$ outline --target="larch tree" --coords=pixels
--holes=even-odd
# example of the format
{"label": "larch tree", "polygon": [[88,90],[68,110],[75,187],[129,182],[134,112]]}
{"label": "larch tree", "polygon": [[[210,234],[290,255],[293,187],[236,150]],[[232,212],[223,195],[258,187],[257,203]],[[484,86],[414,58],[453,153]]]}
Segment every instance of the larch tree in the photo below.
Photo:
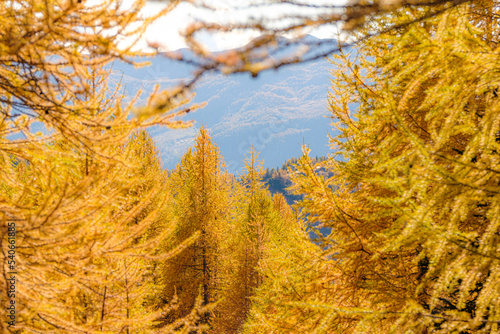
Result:
{"label": "larch tree", "polygon": [[[162,312],[143,307],[143,303],[151,293],[151,285],[145,273],[161,240],[166,238],[171,231],[167,229],[151,238],[143,238],[161,217],[159,213],[166,196],[164,172],[155,168],[154,157],[155,151],[142,155],[132,147],[138,143],[137,137],[125,146],[110,147],[120,159],[113,164],[95,159],[88,170],[85,166],[87,155],[72,149],[69,143],[62,141],[47,144],[47,149],[51,154],[50,159],[43,152],[27,161],[19,161],[11,172],[16,182],[16,188],[3,184],[3,207],[10,208],[7,212],[16,214],[16,242],[15,267],[17,271],[15,302],[17,306],[16,321],[12,329],[28,332],[45,331],[63,332],[74,331],[88,332],[153,331],[152,325]],[[8,303],[7,291],[3,291],[2,301]],[[119,160],[127,160],[133,163],[126,166]],[[150,170],[143,171],[147,163]]]}
{"label": "larch tree", "polygon": [[308,239],[303,222],[293,212],[282,195],[271,196],[262,179],[265,172],[256,152],[252,149],[245,161],[245,165],[239,181],[235,186],[233,210],[231,219],[225,224],[227,237],[223,254],[224,281],[223,298],[218,307],[219,312],[215,329],[217,333],[259,333],[308,332],[315,326],[306,320],[313,312],[300,316],[301,308],[287,304],[306,291],[310,292],[308,298],[320,291],[324,293],[325,289],[317,289],[326,281],[327,273],[326,266],[322,267],[317,263],[328,264],[328,259],[321,257],[321,250]]}
{"label": "larch tree", "polygon": [[230,218],[223,227],[223,232],[226,236],[225,241],[222,245],[221,257],[223,270],[221,275],[223,282],[223,299],[217,309],[217,318],[215,322],[214,331],[220,333],[237,333],[245,320],[250,309],[251,297],[261,281],[258,270],[259,262],[265,246],[266,232],[266,225],[270,219],[272,202],[270,195],[265,188],[262,179],[264,173],[263,162],[258,159],[258,154],[253,147],[249,156],[245,159],[243,171],[239,181],[234,183]]}
{"label": "larch tree", "polygon": [[[251,295],[252,290],[259,286],[261,279],[257,270],[258,265],[263,251],[265,239],[267,221],[269,218],[271,205],[270,196],[266,189],[262,180],[264,172],[263,165],[263,161],[258,159],[259,155],[252,146],[249,157],[245,158],[243,173],[240,177],[240,183],[246,191],[246,201],[245,212],[239,217],[244,219],[242,235],[247,240],[243,240],[245,245],[252,247],[244,250],[246,260],[244,266],[248,272],[245,276],[245,294],[247,297]],[[245,308],[248,309],[248,303]]]}
{"label": "larch tree", "polygon": [[[464,4],[422,21],[404,26],[363,42],[358,49],[359,57],[339,56],[333,76],[330,103],[335,126],[341,133],[330,141],[335,152],[322,166],[335,174],[328,179],[317,175],[307,155],[300,159],[294,179],[296,190],[305,196],[302,206],[310,222],[331,228],[331,234],[323,239],[323,245],[335,262],[331,272],[334,282],[330,290],[336,297],[335,301],[302,304],[306,309],[330,312],[328,332],[467,333],[495,333],[499,331],[499,246],[500,242],[498,156],[500,129],[496,43],[498,38],[497,6],[491,1],[479,1],[472,4]],[[374,28],[412,21],[426,12],[403,8],[379,21],[372,21]]]}
{"label": "larch tree", "polygon": [[[168,254],[150,258],[161,240],[167,238],[168,228],[150,238],[142,238],[161,221],[160,207],[167,195],[155,150],[143,154],[130,148],[135,145],[152,145],[145,139],[129,140],[136,129],[154,124],[162,124],[174,127],[181,125],[174,117],[184,112],[186,99],[172,99],[168,92],[152,96],[147,105],[140,109],[124,103],[119,86],[109,81],[110,70],[105,67],[113,60],[131,61],[133,43],[157,16],[143,20],[139,14],[146,1],[137,1],[126,7],[119,1],[102,1],[91,5],[84,1],[43,1],[1,2],[0,9],[0,212],[2,274],[0,280],[0,332],[40,332],[159,332],[151,327],[162,311],[150,311],[141,304],[152,292],[143,271],[154,260],[166,259]],[[15,321],[7,324],[8,312],[3,306],[13,302],[16,306]],[[15,294],[11,294],[8,280],[15,275]],[[160,15],[173,8],[168,6]]]}
{"label": "larch tree", "polygon": [[228,209],[229,197],[230,178],[224,168],[224,164],[217,147],[213,142],[206,127],[202,127],[195,139],[194,149],[190,149],[183,157],[181,162],[171,174],[169,183],[173,198],[172,207],[176,222],[176,229],[169,241],[170,247],[175,247],[184,242],[191,242],[186,250],[164,263],[163,301],[168,302],[175,299],[180,306],[165,317],[165,323],[171,323],[191,310],[198,300],[201,305],[205,307],[204,311],[198,314],[197,322],[200,331],[208,331],[212,325],[213,313],[211,306],[219,298],[221,285],[219,271],[220,244],[223,237],[220,226],[225,223]]}
{"label": "larch tree", "polygon": [[[313,302],[328,300],[335,297],[329,293],[328,287],[331,282],[329,268],[331,261],[323,256],[321,249],[309,239],[304,221],[292,212],[283,195],[277,194],[271,197],[269,192],[257,197],[257,203],[254,219],[262,221],[264,231],[262,240],[255,244],[260,246],[255,270],[257,275],[257,281],[247,298],[251,300],[245,320],[241,328],[241,333],[313,333],[323,327],[323,323],[329,321],[328,312],[320,312],[305,309],[301,303]],[[256,224],[249,221],[249,228]]]}

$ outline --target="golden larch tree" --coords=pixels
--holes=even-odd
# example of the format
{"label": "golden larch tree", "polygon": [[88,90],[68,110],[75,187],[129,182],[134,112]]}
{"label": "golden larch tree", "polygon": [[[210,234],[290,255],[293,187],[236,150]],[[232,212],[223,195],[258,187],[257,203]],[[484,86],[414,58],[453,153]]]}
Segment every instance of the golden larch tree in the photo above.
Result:
{"label": "golden larch tree", "polygon": [[[228,209],[230,177],[224,169],[224,164],[217,147],[213,142],[207,129],[203,126],[195,139],[194,149],[189,149],[183,157],[181,162],[170,176],[170,187],[173,197],[172,208],[176,221],[176,226],[174,234],[170,240],[170,247],[175,247],[180,243],[196,238],[191,245],[184,251],[164,264],[163,300],[168,301],[175,299],[181,304],[178,309],[173,311],[164,318],[165,323],[171,323],[191,310],[198,297],[202,306],[206,307],[217,300],[221,284],[219,277],[219,269],[220,243],[223,236],[220,232],[220,226],[225,223]],[[208,330],[212,324],[213,313],[207,308],[198,316],[197,323],[202,326],[200,330]]]}
{"label": "golden larch tree", "polygon": [[[330,105],[339,135],[331,140],[335,154],[322,164],[334,174],[330,179],[316,175],[307,155],[299,160],[295,189],[305,195],[302,206],[310,221],[332,228],[331,234],[323,239],[330,255],[334,260],[332,293],[337,297],[334,302],[303,305],[308,309],[331,311],[330,332],[489,333],[499,331],[498,298],[498,248],[500,237],[498,214],[498,160],[499,130],[497,58],[496,52],[497,30],[496,8],[491,1],[479,1],[472,4],[465,4],[423,21],[401,27],[360,44],[357,57],[341,55],[333,75]],[[423,14],[411,8],[404,8],[372,24],[374,29],[415,19]]]}

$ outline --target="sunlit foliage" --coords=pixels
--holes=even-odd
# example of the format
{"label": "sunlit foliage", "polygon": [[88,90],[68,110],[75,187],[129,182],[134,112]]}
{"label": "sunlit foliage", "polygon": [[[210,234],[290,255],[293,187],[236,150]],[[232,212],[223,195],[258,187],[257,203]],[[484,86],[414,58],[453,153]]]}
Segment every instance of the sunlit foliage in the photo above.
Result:
{"label": "sunlit foliage", "polygon": [[[141,109],[121,93],[120,83],[110,82],[110,60],[129,61],[134,43],[157,16],[144,20],[139,13],[145,2],[137,1],[127,7],[120,2],[104,0],[91,5],[77,1],[27,1],[0,3],[0,212],[2,274],[0,280],[0,331],[26,333],[169,333],[495,333],[500,331],[500,194],[500,112],[498,63],[498,7],[494,1],[353,1],[339,7],[324,5],[315,8],[325,14],[312,18],[299,15],[279,29],[272,25],[282,19],[244,24],[238,27],[266,33],[240,50],[215,55],[207,52],[191,38],[200,30],[228,31],[227,25],[195,25],[185,35],[202,63],[192,82],[152,96]],[[332,156],[314,161],[305,153],[287,172],[280,171],[279,179],[292,179],[294,193],[304,199],[291,210],[282,194],[271,196],[264,182],[264,170],[256,152],[251,151],[239,180],[225,171],[223,160],[206,127],[201,129],[194,144],[170,176],[162,167],[157,148],[144,128],[157,123],[175,128],[186,125],[175,118],[188,111],[185,90],[206,71],[249,72],[255,76],[264,70],[319,57],[302,50],[290,57],[270,59],[269,54],[297,43],[280,40],[280,33],[342,21],[347,43],[357,41],[356,54],[335,56],[330,102],[333,124],[340,134],[331,138]],[[16,254],[9,258],[8,227],[15,225]],[[16,325],[9,327],[6,307],[12,299],[16,304]],[[329,235],[319,235],[315,244],[307,237],[308,229],[328,227]],[[9,297],[7,279],[13,269],[16,273],[15,297]],[[294,1],[277,2],[304,9],[312,5]]]}
{"label": "sunlit foliage", "polygon": [[[486,1],[461,6],[421,23],[409,25],[364,42],[359,49],[360,57],[339,56],[340,63],[333,74],[330,102],[335,127],[342,133],[331,141],[335,154],[321,165],[333,171],[334,177],[324,178],[315,174],[307,156],[299,159],[296,190],[306,195],[302,205],[310,220],[331,228],[332,232],[323,242],[336,262],[332,294],[337,295],[335,303],[309,304],[305,307],[332,311],[331,324],[342,323],[345,330],[354,332],[483,333],[497,332],[499,324],[498,246],[500,242],[498,189],[499,103],[497,97],[498,78],[496,68],[498,63],[496,7]],[[422,13],[407,8],[386,19],[394,23],[413,19]]]}
{"label": "sunlit foliage", "polygon": [[[167,95],[155,97],[141,110],[133,108],[120,93],[121,85],[109,81],[109,61],[117,59],[125,61],[133,54],[124,41],[132,46],[134,37],[138,37],[155,17],[143,21],[138,14],[146,2],[138,1],[127,7],[116,1],[102,1],[92,5],[76,1],[3,1],[0,5],[0,226],[2,233],[2,274],[0,280],[0,301],[3,306],[13,299],[16,304],[15,326],[8,329],[6,309],[2,306],[0,313],[0,331],[41,332],[149,332],[162,310],[153,311],[142,305],[154,293],[147,274],[152,264],[169,255],[149,258],[169,232],[168,222],[162,221],[164,203],[167,198],[165,175],[152,141],[143,133],[135,132],[138,128],[153,124],[180,125],[173,117],[183,112],[182,101],[169,100]],[[16,288],[15,297],[8,297],[6,280],[9,276],[7,231],[14,223],[16,248],[15,254]],[[152,228],[157,228],[157,234],[150,233]]]}
{"label": "sunlit foliage", "polygon": [[[185,242],[191,242],[186,250],[166,262],[163,267],[163,286],[162,299],[167,303],[177,298],[180,304],[179,308],[166,315],[164,319],[165,323],[169,324],[188,314],[196,303],[197,299],[201,300],[201,305],[206,306],[216,301],[220,294],[221,287],[220,274],[220,244],[225,236],[221,234],[221,229],[227,218],[230,176],[224,170],[224,164],[217,147],[212,141],[207,130],[203,127],[195,140],[194,150],[190,149],[183,157],[182,161],[172,173],[170,179],[170,187],[173,196],[172,207],[176,222],[176,228],[166,247],[174,247]],[[198,323],[208,330],[213,320],[213,314],[209,309],[199,315]]]}

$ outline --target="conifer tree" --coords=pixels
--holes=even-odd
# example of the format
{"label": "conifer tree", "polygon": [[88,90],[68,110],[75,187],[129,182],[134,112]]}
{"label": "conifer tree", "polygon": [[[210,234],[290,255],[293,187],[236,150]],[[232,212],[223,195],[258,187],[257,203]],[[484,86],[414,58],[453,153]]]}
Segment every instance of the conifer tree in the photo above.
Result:
{"label": "conifer tree", "polygon": [[256,269],[258,276],[258,282],[249,296],[251,301],[244,324],[241,329],[241,333],[312,333],[321,325],[317,324],[326,319],[327,312],[320,312],[304,311],[300,303],[313,302],[319,300],[319,296],[323,297],[328,293],[329,275],[328,269],[329,261],[323,257],[319,248],[308,238],[303,221],[296,216],[288,205],[283,195],[277,194],[272,197],[266,192],[266,196],[259,200],[260,214],[264,222],[265,236],[261,247]]}
{"label": "conifer tree", "polygon": [[[177,224],[173,236],[169,241],[170,247],[175,247],[180,243],[196,238],[186,250],[164,264],[164,290],[162,298],[166,301],[177,299],[180,304],[179,308],[166,316],[165,323],[170,323],[187,314],[199,298],[202,306],[207,306],[217,300],[220,288],[218,259],[220,255],[220,242],[223,237],[220,233],[220,226],[225,222],[228,206],[229,177],[224,170],[224,163],[206,128],[202,127],[195,140],[194,150],[189,149],[178,166],[171,174],[170,186],[173,196],[173,211]],[[212,324],[213,313],[207,309],[199,315],[197,322],[202,326],[200,330],[208,330]]]}
{"label": "conifer tree", "polygon": [[[262,181],[265,172],[256,152],[253,148],[245,161],[244,169],[239,182],[235,184],[234,201],[232,216],[225,229],[227,236],[223,260],[223,275],[224,287],[221,301],[217,309],[219,313],[215,323],[214,331],[218,333],[243,333],[283,332],[283,325],[285,321],[301,323],[302,326],[290,325],[289,331],[305,332],[313,326],[301,322],[306,318],[292,317],[287,303],[292,301],[298,289],[302,291],[310,279],[326,276],[327,270],[319,270],[313,274],[314,269],[319,269],[313,255],[320,257],[319,250],[307,237],[302,223],[293,212],[282,195],[272,197]],[[318,282],[308,284],[308,289]],[[299,314],[299,308],[294,309]]]}
{"label": "conifer tree", "polygon": [[[182,101],[175,101],[164,95],[155,95],[143,109],[134,109],[132,104],[124,105],[120,86],[110,82],[107,64],[114,59],[129,61],[127,57],[134,55],[122,41],[139,37],[154,18],[144,20],[139,16],[145,1],[137,1],[127,8],[115,1],[102,1],[91,6],[83,1],[1,2],[0,77],[0,212],[2,274],[0,280],[0,304],[5,305],[12,300],[7,291],[8,251],[8,229],[15,224],[16,248],[15,262],[16,278],[16,326],[7,329],[5,307],[0,308],[0,331],[41,332],[148,332],[161,311],[148,313],[141,301],[152,293],[143,272],[160,240],[166,238],[169,228],[146,241],[143,237],[160,219],[160,210],[154,204],[164,202],[167,196],[158,167],[158,157],[152,152],[142,156],[126,148],[132,131],[149,124],[168,124],[174,127],[179,124],[171,119],[182,112]],[[138,117],[129,117],[133,109]],[[152,162],[151,168],[142,168]]]}
{"label": "conifer tree", "polygon": [[245,158],[243,172],[238,183],[235,183],[233,189],[233,204],[230,218],[224,226],[223,233],[227,236],[223,246],[221,262],[224,270],[221,274],[223,282],[223,299],[217,309],[217,317],[213,331],[221,333],[237,333],[247,316],[250,306],[250,298],[261,281],[258,270],[258,265],[265,246],[266,228],[270,212],[270,196],[261,180],[264,174],[263,162],[258,159],[258,154],[253,147],[249,157]]}
{"label": "conifer tree", "polygon": [[250,272],[246,275],[245,280],[246,296],[250,296],[253,289],[259,285],[261,280],[257,268],[263,251],[266,234],[266,230],[270,212],[270,196],[262,181],[264,172],[263,165],[263,161],[258,159],[259,155],[252,146],[250,155],[245,161],[244,172],[241,176],[241,185],[247,190],[247,206],[244,214],[243,235],[245,239],[244,243],[252,248],[244,250],[246,258],[244,266]]}
{"label": "conifer tree", "polygon": [[[11,330],[65,332],[70,331],[119,332],[148,332],[161,311],[153,312],[142,305],[151,293],[151,285],[144,273],[152,263],[148,256],[154,253],[159,244],[171,232],[167,229],[152,238],[145,239],[148,229],[161,219],[158,208],[163,206],[166,194],[163,171],[158,169],[159,163],[156,152],[149,138],[150,152],[140,155],[134,145],[148,146],[147,142],[139,144],[140,139],[135,138],[128,145],[111,148],[117,156],[124,155],[113,165],[94,160],[87,176],[85,165],[86,155],[71,149],[71,143],[57,142],[47,145],[52,157],[48,159],[43,152],[27,161],[19,161],[11,171],[17,187],[12,188],[4,182],[2,189],[3,207],[10,209],[2,212],[3,219],[12,219],[11,215],[16,214],[16,243],[19,247],[15,259],[18,276],[15,299],[17,305],[16,324]],[[2,291],[2,302],[8,302],[6,291]],[[123,165],[120,160],[132,161],[133,165]]]}
{"label": "conifer tree", "polygon": [[[497,189],[499,184],[497,169],[499,133],[496,65],[499,61],[494,50],[497,39],[496,8],[491,1],[479,1],[469,5],[463,5],[420,23],[412,24],[364,42],[355,61],[345,55],[334,72],[330,105],[340,135],[332,140],[332,148],[338,152],[321,165],[333,173],[335,177],[327,178],[315,174],[313,165],[306,155],[299,160],[297,173],[294,178],[297,190],[305,195],[302,206],[310,221],[332,228],[332,233],[323,240],[335,262],[331,291],[336,297],[335,301],[303,304],[304,309],[331,312],[327,330],[331,332],[466,333],[489,333],[499,331],[498,246],[499,242]],[[383,26],[413,19],[423,14],[408,8],[373,24]]]}

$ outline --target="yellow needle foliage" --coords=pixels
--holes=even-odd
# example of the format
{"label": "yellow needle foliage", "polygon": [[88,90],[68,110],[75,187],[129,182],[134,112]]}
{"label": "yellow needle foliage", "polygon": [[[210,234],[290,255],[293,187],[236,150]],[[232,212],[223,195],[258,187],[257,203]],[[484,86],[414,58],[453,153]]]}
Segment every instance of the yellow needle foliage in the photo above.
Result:
{"label": "yellow needle foliage", "polygon": [[217,310],[218,312],[214,328],[214,333],[238,333],[248,314],[251,302],[251,296],[255,295],[255,290],[262,282],[262,277],[258,271],[258,267],[267,244],[267,239],[269,226],[276,220],[277,214],[272,208],[272,202],[270,194],[265,188],[262,179],[264,171],[262,166],[263,162],[258,159],[258,154],[253,148],[244,163],[243,173],[239,181],[234,183],[233,191],[231,216],[224,228],[224,232],[227,237],[223,244],[222,255],[223,269],[222,273],[224,285],[223,298]]}
{"label": "yellow needle foliage", "polygon": [[[331,318],[325,332],[387,333],[498,333],[500,325],[500,154],[500,130],[499,67],[497,9],[490,0],[456,7],[432,18],[396,29],[361,43],[357,55],[338,55],[333,76],[330,104],[335,128],[341,133],[330,141],[336,153],[321,165],[335,175],[327,179],[316,175],[307,154],[299,160],[295,177],[296,191],[305,195],[302,206],[310,221],[331,228],[331,234],[322,241],[333,261],[331,293],[336,297],[334,302],[303,303],[304,308],[330,312]],[[373,23],[371,29],[406,21],[422,15],[421,10],[405,8]]]}
{"label": "yellow needle foliage", "polygon": [[252,149],[245,162],[244,173],[241,178],[235,209],[236,216],[231,225],[233,243],[230,249],[231,256],[235,262],[232,275],[227,280],[230,284],[226,294],[231,304],[226,305],[224,316],[229,327],[225,329],[224,333],[290,333],[297,332],[308,333],[317,326],[316,319],[310,320],[315,311],[302,311],[301,307],[289,303],[293,301],[303,302],[316,300],[319,294],[324,294],[328,272],[324,266],[327,262],[321,255],[320,249],[310,241],[306,233],[303,221],[298,219],[281,194],[277,194],[272,197],[262,181],[263,174],[262,161],[258,161],[258,154]]}
{"label": "yellow needle foliage", "polygon": [[[167,194],[165,188],[165,174],[160,168],[159,160],[156,150],[143,150],[153,145],[151,139],[142,135],[134,137],[126,146],[114,147],[115,154],[135,163],[128,166],[119,161],[113,163],[94,160],[90,168],[86,168],[88,156],[77,151],[67,142],[53,142],[46,144],[50,157],[43,153],[31,154],[28,161],[4,162],[11,170],[9,176],[14,179],[15,185],[2,181],[2,223],[15,222],[17,251],[14,257],[17,280],[15,297],[16,309],[16,324],[12,329],[28,332],[102,332],[113,333],[121,331],[147,332],[162,310],[153,313],[142,305],[151,293],[151,283],[144,274],[156,259],[149,257],[170,231],[165,229],[154,237],[145,238],[149,229],[159,223]],[[9,302],[3,283],[0,300],[5,304]],[[4,273],[10,270],[4,264]],[[8,317],[2,309],[2,317]],[[142,151],[135,150],[138,145]]]}
{"label": "yellow needle foliage", "polygon": [[[171,324],[182,330],[192,331],[196,330],[205,331],[212,326],[213,318],[213,313],[210,307],[220,296],[221,285],[220,276],[220,245],[225,236],[221,234],[222,225],[226,222],[229,203],[230,176],[224,169],[224,164],[218,148],[212,140],[207,129],[203,127],[195,139],[194,149],[189,149],[183,157],[181,162],[170,176],[170,187],[172,194],[171,210],[176,223],[175,228],[170,238],[166,240],[166,247],[176,247],[184,243],[190,243],[184,251],[163,264],[162,290],[161,299],[163,303],[169,303],[174,300],[178,300],[179,307],[166,314],[162,320],[166,324]],[[193,315],[199,328],[190,327],[178,321],[188,315],[197,303],[206,308]]]}
{"label": "yellow needle foliage", "polygon": [[[110,81],[108,63],[116,59],[128,61],[134,41],[157,16],[144,20],[139,14],[146,1],[136,1],[126,6],[119,1],[108,0],[91,3],[74,0],[29,1],[1,1],[0,6],[0,192],[1,267],[0,284],[0,332],[31,333],[120,333],[169,332],[171,328],[154,329],[153,325],[162,315],[162,309],[151,310],[156,275],[155,266],[183,248],[176,248],[161,253],[161,241],[168,238],[173,229],[165,203],[170,197],[157,151],[147,134],[135,130],[153,124],[180,125],[173,118],[181,113],[184,101],[170,99],[164,94],[153,99],[131,119],[132,104],[125,103],[118,84]],[[13,302],[16,308],[14,325],[7,323],[10,318],[5,306]],[[8,289],[7,279],[15,275],[15,296]],[[8,254],[12,249],[12,236],[15,236],[15,254]]]}

